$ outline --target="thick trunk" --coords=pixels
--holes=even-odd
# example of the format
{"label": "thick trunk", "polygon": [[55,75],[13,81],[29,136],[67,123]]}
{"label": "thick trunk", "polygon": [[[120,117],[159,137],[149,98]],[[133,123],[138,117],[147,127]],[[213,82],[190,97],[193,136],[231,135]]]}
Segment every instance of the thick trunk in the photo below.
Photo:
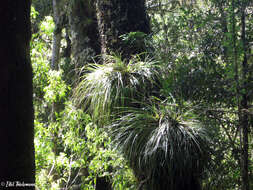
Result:
{"label": "thick trunk", "polygon": [[[7,181],[12,182],[16,185],[16,181],[32,185],[35,181],[34,145],[33,143],[34,135],[32,91],[32,70],[30,62],[30,49],[29,44],[31,35],[30,28],[30,0],[23,1],[17,0],[8,0],[2,2],[0,8],[1,17],[0,20],[0,24],[2,27],[1,43],[0,48],[1,55],[0,88],[1,98],[0,115],[1,119],[0,138],[1,151],[0,164],[0,178],[2,183],[0,185],[4,186]],[[24,189],[34,189],[34,187],[27,187]]]}
{"label": "thick trunk", "polygon": [[98,22],[99,28],[100,38],[101,42],[102,54],[110,54],[111,52],[115,52],[122,53],[124,57],[129,57],[131,54],[142,53],[137,51],[133,52],[131,51],[131,47],[125,47],[121,41],[119,37],[124,34],[131,32],[142,32],[147,34],[150,33],[150,26],[148,17],[146,13],[145,4],[145,0],[96,0],[96,5]]}
{"label": "thick trunk", "polygon": [[71,50],[73,55],[72,62],[75,66],[76,70],[80,69],[85,64],[93,62],[93,57],[100,53],[100,44],[98,38],[97,20],[96,19],[95,8],[93,0],[74,0],[71,4],[69,18],[70,32],[70,36],[72,44]]}

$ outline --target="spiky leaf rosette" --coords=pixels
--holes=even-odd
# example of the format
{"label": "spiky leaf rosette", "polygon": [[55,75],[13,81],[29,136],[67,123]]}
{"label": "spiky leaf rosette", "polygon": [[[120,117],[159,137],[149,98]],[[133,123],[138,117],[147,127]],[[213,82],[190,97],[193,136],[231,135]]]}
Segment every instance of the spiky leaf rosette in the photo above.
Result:
{"label": "spiky leaf rosette", "polygon": [[142,102],[146,95],[151,93],[153,84],[155,83],[155,78],[157,74],[156,63],[149,59],[142,61],[136,57],[132,59],[127,63],[122,60],[119,56],[106,56],[106,64],[102,65],[98,64],[93,64],[89,65],[86,69],[86,74],[84,74],[79,84],[74,93],[75,100],[77,104],[82,105],[90,112],[94,120],[98,122],[103,125],[106,121],[110,120],[112,113],[115,117],[118,107],[136,106],[138,101]]}
{"label": "spiky leaf rosette", "polygon": [[182,113],[179,114],[177,106],[173,105],[167,105],[165,106],[149,106],[144,109],[133,109],[117,120],[110,126],[111,136],[118,149],[121,150],[131,166],[140,182],[146,185],[147,189],[158,190],[198,190],[200,187],[199,180],[208,160],[207,140],[207,136],[204,129],[198,121],[192,119],[188,114],[182,115]]}

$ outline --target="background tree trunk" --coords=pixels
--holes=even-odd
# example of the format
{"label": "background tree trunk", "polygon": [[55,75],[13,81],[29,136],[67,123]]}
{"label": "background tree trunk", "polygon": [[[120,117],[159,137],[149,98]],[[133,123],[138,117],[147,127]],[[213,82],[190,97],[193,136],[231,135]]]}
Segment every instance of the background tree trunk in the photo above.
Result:
{"label": "background tree trunk", "polygon": [[124,34],[131,32],[135,32],[139,31],[147,34],[150,33],[150,26],[148,17],[146,13],[145,0],[106,0],[108,1],[102,0],[96,0],[96,6],[99,29],[101,44],[102,54],[109,54],[112,52],[118,52],[123,53],[123,57],[127,57],[132,54],[141,53],[139,52],[132,52],[130,47],[125,47],[123,43],[120,41],[119,37]]}
{"label": "background tree trunk", "polygon": [[244,91],[243,90],[241,100],[241,104],[239,108],[240,113],[239,114],[240,125],[242,132],[242,153],[241,157],[242,161],[241,165],[242,185],[242,190],[248,190],[250,189],[249,182],[249,127],[250,129],[249,118],[248,114],[246,111],[249,107],[249,91],[247,87],[249,86],[248,81],[248,70],[249,66],[248,63],[247,54],[249,50],[246,38],[246,32],[245,13],[246,5],[242,5],[241,10],[241,38],[243,46],[243,53],[244,55],[242,65],[242,87]]}
{"label": "background tree trunk", "polygon": [[[0,86],[1,99],[0,110],[1,123],[0,134],[1,155],[0,162],[0,182],[6,183],[6,181],[18,181],[26,183],[35,184],[34,146],[33,141],[34,137],[33,110],[33,103],[32,98],[33,94],[32,89],[32,71],[30,61],[30,49],[29,45],[31,34],[30,27],[30,0],[23,1],[17,0],[8,0],[1,3],[0,11],[1,16],[0,21],[2,28],[1,43],[0,49],[1,55]],[[24,189],[34,189],[34,187],[27,187]]]}
{"label": "background tree trunk", "polygon": [[75,66],[76,71],[85,64],[93,62],[92,58],[100,53],[100,48],[99,37],[97,26],[97,21],[96,17],[94,1],[92,0],[74,0],[70,5],[69,21],[70,29],[70,34],[72,45],[71,49],[73,57],[72,58],[72,62]]}
{"label": "background tree trunk", "polygon": [[52,55],[51,68],[54,70],[58,70],[59,66],[60,56],[61,40],[62,38],[63,20],[64,14],[61,13],[61,9],[63,9],[63,7],[61,6],[63,2],[63,0],[53,0],[52,5],[53,3],[53,17],[55,25],[55,27],[53,35],[53,44]]}

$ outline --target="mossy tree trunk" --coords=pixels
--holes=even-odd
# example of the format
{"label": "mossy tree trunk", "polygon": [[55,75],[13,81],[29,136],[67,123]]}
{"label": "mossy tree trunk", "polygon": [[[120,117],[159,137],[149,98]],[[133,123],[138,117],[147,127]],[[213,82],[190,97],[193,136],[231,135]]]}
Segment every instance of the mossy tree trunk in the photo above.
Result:
{"label": "mossy tree trunk", "polygon": [[142,53],[137,51],[133,52],[129,46],[125,46],[122,42],[119,37],[124,34],[131,32],[142,32],[147,34],[150,33],[150,26],[148,17],[146,11],[145,4],[145,0],[96,0],[96,6],[98,23],[101,43],[102,54],[109,54],[113,52],[121,53],[123,57],[128,57],[132,54]]}
{"label": "mossy tree trunk", "polygon": [[72,45],[71,49],[72,55],[72,62],[75,66],[76,71],[77,70],[84,65],[93,61],[93,57],[100,53],[100,47],[98,30],[95,9],[95,5],[93,0],[73,0],[70,4],[69,20],[70,30],[70,34]]}
{"label": "mossy tree trunk", "polygon": [[[0,79],[0,91],[1,95],[0,114],[1,119],[0,136],[1,155],[0,160],[0,180],[2,188],[0,189],[5,189],[4,184],[8,181],[15,182],[17,181],[31,184],[35,184],[34,142],[33,103],[32,99],[33,95],[32,89],[32,70],[30,60],[30,45],[31,32],[30,19],[30,9],[31,1],[29,0],[22,1],[18,0],[8,0],[2,2],[0,8],[1,17],[0,22],[2,29],[0,51],[1,62]],[[36,188],[34,187],[25,187],[28,190]]]}

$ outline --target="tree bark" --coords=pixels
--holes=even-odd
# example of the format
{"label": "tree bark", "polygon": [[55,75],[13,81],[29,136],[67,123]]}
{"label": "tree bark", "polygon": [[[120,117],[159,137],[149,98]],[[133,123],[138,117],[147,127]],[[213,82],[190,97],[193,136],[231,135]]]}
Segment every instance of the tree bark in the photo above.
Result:
{"label": "tree bark", "polygon": [[97,21],[96,17],[94,1],[92,0],[73,0],[71,4],[69,18],[70,32],[70,36],[72,44],[71,50],[72,52],[72,63],[74,64],[76,71],[86,64],[93,62],[93,58],[100,53],[100,47],[98,30],[97,25]]}
{"label": "tree bark", "polygon": [[112,186],[108,179],[106,178],[108,177],[97,177],[96,181],[96,185],[95,190],[112,190]]}
{"label": "tree bark", "polygon": [[132,52],[130,47],[125,47],[121,41],[119,37],[124,34],[131,32],[142,32],[147,34],[150,33],[150,26],[148,17],[146,13],[145,0],[96,0],[96,6],[99,29],[101,44],[101,50],[102,54],[111,54],[109,53],[114,52],[122,53],[124,57],[128,57],[132,54],[142,53],[140,52]]}
{"label": "tree bark", "polygon": [[248,85],[248,62],[247,58],[248,48],[246,37],[246,30],[245,15],[245,11],[246,7],[242,4],[241,13],[241,38],[243,46],[243,52],[242,73],[242,85],[243,89],[240,108],[241,106],[240,112],[240,116],[239,116],[242,133],[242,153],[241,157],[242,161],[241,162],[242,182],[242,190],[249,190],[249,128],[250,126],[248,113],[242,110],[248,110],[249,99],[248,95],[249,95],[247,87]]}
{"label": "tree bark", "polygon": [[[0,91],[1,95],[0,112],[1,121],[0,136],[1,155],[0,160],[0,182],[1,187],[7,188],[8,182],[14,182],[18,181],[27,184],[34,185],[35,181],[34,141],[33,107],[32,96],[33,96],[32,87],[32,70],[30,62],[30,49],[29,44],[31,35],[30,16],[30,9],[31,1],[29,0],[24,1],[16,0],[8,0],[2,2],[0,8],[0,15],[1,13],[0,23],[2,29],[0,51],[1,58],[0,83]],[[26,186],[25,189],[34,189],[34,186],[30,187]]]}
{"label": "tree bark", "polygon": [[61,7],[62,1],[63,0],[53,0],[52,5],[53,3],[53,17],[55,25],[55,27],[53,35],[53,45],[52,54],[51,69],[56,70],[60,69],[59,68],[60,52],[62,35],[63,23],[63,16],[61,13],[60,9],[64,7]]}

